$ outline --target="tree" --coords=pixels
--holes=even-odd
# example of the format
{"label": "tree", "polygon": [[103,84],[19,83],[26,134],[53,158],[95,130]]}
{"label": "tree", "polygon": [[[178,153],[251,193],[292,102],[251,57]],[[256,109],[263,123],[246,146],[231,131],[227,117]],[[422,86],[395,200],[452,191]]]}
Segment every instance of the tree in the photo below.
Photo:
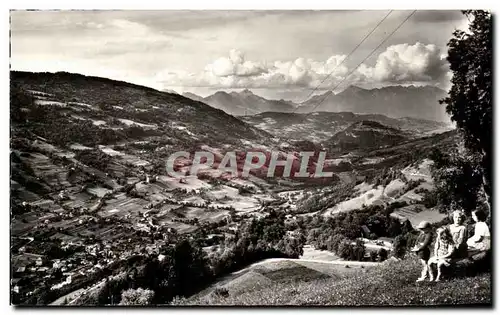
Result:
{"label": "tree", "polygon": [[341,241],[341,242],[338,247],[338,251],[337,254],[343,259],[348,259],[351,257],[352,247],[349,240],[346,239],[346,240]]}
{"label": "tree", "polygon": [[330,239],[329,240],[329,245],[328,243],[329,250],[336,253],[338,250],[341,242],[346,239],[342,234],[334,234],[332,238]]}
{"label": "tree", "polygon": [[50,259],[56,259],[64,257],[65,253],[65,252],[61,247],[54,243],[49,243],[43,248],[44,252],[44,256],[45,255]]}
{"label": "tree", "polygon": [[97,304],[100,305],[105,305],[110,304],[110,288],[109,279],[106,279],[104,284],[103,285],[103,286],[99,291],[97,298]]}
{"label": "tree", "polygon": [[36,290],[34,296],[36,296],[36,305],[46,305],[50,303],[54,298],[54,292],[56,291],[50,290],[49,284],[45,282],[43,286],[37,291]]}
{"label": "tree", "polygon": [[201,285],[208,281],[210,273],[206,256],[201,247],[196,243],[192,243],[187,240],[181,240],[175,247],[173,253],[173,257],[175,276],[175,287],[177,288],[179,295],[187,295],[193,292]]}
{"label": "tree", "polygon": [[471,152],[465,148],[460,148],[460,144],[451,149],[449,153],[444,153],[437,149],[432,152],[431,158],[434,162],[431,171],[436,187],[436,198],[441,209],[447,211],[459,208],[469,212],[477,207],[481,190],[483,183],[483,172],[481,168],[481,159],[478,154]]}
{"label": "tree", "polygon": [[44,290],[42,290],[37,298],[36,303],[38,305],[46,305],[50,302],[49,299],[48,292]]}
{"label": "tree", "polygon": [[12,122],[26,122],[26,115],[22,112],[21,107],[32,107],[34,103],[34,98],[27,92],[23,90],[20,86],[15,83],[11,82],[10,91],[10,118]]}
{"label": "tree", "polygon": [[227,288],[221,287],[217,287],[212,293],[213,295],[217,297],[221,297],[225,298],[229,296],[229,292]]}
{"label": "tree", "polygon": [[307,243],[312,244],[314,244],[316,241],[318,237],[321,233],[320,229],[318,228],[313,228],[315,229],[310,229],[307,238]]}
{"label": "tree", "polygon": [[387,259],[388,255],[388,253],[386,249],[385,248],[381,248],[378,250],[378,254],[379,262],[385,261]]}
{"label": "tree", "polygon": [[456,30],[448,44],[448,59],[453,76],[451,81],[452,85],[447,97],[439,102],[446,105],[446,111],[451,115],[451,119],[455,121],[464,138],[466,148],[481,155],[481,161],[480,165],[483,171],[483,180],[484,190],[487,196],[488,205],[491,205],[492,161],[492,53],[492,18],[491,13],[480,10],[469,10],[462,13],[470,20],[468,31]]}
{"label": "tree", "polygon": [[121,299],[119,305],[150,305],[153,299],[154,295],[154,291],[146,289],[139,288],[137,289],[129,289],[125,291],[122,292]]}
{"label": "tree", "polygon": [[303,244],[298,238],[292,237],[286,237],[284,241],[284,252],[288,257],[295,258],[299,258],[302,254],[303,256]]}
{"label": "tree", "polygon": [[406,253],[406,248],[407,242],[406,238],[402,235],[398,235],[394,240],[393,247],[393,255],[397,258],[403,258]]}
{"label": "tree", "polygon": [[353,249],[354,258],[358,261],[363,261],[366,250],[364,243],[364,241],[360,239],[357,239]]}
{"label": "tree", "polygon": [[410,221],[411,220],[405,220],[401,225],[401,234],[405,235],[410,233],[410,232],[414,231],[413,227]]}
{"label": "tree", "polygon": [[388,223],[387,232],[388,236],[393,237],[397,236],[397,235],[401,234],[401,226],[400,221],[394,218],[390,218]]}
{"label": "tree", "polygon": [[438,192],[434,189],[430,191],[426,191],[423,196],[422,202],[425,207],[427,208],[431,208],[435,207],[438,203]]}

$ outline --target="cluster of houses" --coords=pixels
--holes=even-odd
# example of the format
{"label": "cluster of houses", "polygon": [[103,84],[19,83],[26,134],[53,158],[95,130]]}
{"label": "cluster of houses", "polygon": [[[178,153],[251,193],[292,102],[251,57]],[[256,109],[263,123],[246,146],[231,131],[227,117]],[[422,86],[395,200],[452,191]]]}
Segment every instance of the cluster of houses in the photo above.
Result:
{"label": "cluster of houses", "polygon": [[[59,289],[76,281],[86,277],[90,274],[100,271],[117,260],[127,258],[127,252],[123,252],[122,255],[117,255],[115,246],[109,242],[89,244],[85,245],[82,241],[70,242],[61,241],[60,246],[61,250],[67,250],[75,247],[79,250],[70,257],[62,259],[50,259],[46,256],[27,252],[24,246],[19,248],[17,255],[12,255],[12,263],[13,269],[11,290],[16,293],[28,296],[38,287],[49,284],[52,290]],[[141,253],[140,244],[137,244],[133,250],[129,252],[129,255]]]}

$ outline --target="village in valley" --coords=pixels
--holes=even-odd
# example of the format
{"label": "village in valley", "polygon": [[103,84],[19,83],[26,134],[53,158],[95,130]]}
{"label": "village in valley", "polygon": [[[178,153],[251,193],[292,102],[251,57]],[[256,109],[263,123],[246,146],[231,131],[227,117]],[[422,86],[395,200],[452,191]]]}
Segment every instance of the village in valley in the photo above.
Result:
{"label": "village in valley", "polygon": [[[265,176],[251,175],[247,178],[228,178],[215,168],[205,168],[196,175],[187,175],[179,178],[167,176],[165,169],[153,168],[154,163],[161,165],[161,159],[151,161],[152,155],[145,148],[159,137],[123,142],[110,146],[99,145],[93,148],[72,142],[64,149],[51,144],[44,138],[36,136],[31,140],[23,139],[14,145],[12,152],[14,170],[21,178],[16,181],[16,176],[11,179],[12,198],[15,203],[12,209],[12,248],[13,276],[12,291],[21,296],[29,296],[37,288],[76,290],[91,284],[93,279],[101,279],[122,262],[135,255],[146,254],[161,255],[162,246],[175,243],[179,235],[194,234],[203,240],[207,252],[237,230],[240,224],[250,218],[258,218],[273,210],[286,213],[286,223],[320,214],[324,215],[353,210],[370,205],[401,204],[391,215],[403,222],[409,219],[415,222],[429,212],[433,213],[437,222],[445,216],[428,210],[421,204],[423,193],[433,188],[428,163],[424,160],[414,166],[401,167],[393,180],[384,185],[369,184],[365,178],[379,171],[388,158],[365,158],[351,154],[326,159],[327,169],[337,170],[334,180],[337,186],[344,185],[349,191],[344,200],[328,208],[328,203],[314,209],[313,194],[329,195],[333,189],[329,187],[318,187],[285,177],[277,184]],[[107,121],[91,118],[102,110],[94,106],[53,101],[48,105],[47,97],[36,91],[31,93],[35,103],[42,102],[40,106],[71,113],[70,119],[88,120],[95,129],[112,128]],[[393,238],[375,238],[367,225],[361,225],[358,230],[367,250],[365,255],[369,259],[369,252],[383,248],[390,252]],[[192,162],[181,158],[177,161],[180,170],[187,174]],[[205,146],[201,147],[221,156],[221,150]],[[99,161],[105,161],[105,170],[97,168]],[[169,145],[154,149],[168,151]],[[82,158],[94,164],[93,166],[82,163]],[[48,193],[41,194],[31,187],[37,188]],[[142,129],[141,123],[132,122]],[[266,173],[255,170],[256,175]],[[352,171],[357,168],[359,175]]]}
{"label": "village in valley", "polygon": [[[437,45],[418,42],[385,46],[373,67],[362,62],[352,70],[356,78],[336,93],[313,86],[318,82],[343,83],[349,68],[335,55],[321,62],[301,57],[289,62],[276,61],[273,65],[245,60],[242,52],[235,49],[203,68],[209,79],[186,75],[197,80],[192,87],[217,81],[236,86],[226,90],[216,84],[201,96],[194,93],[154,88],[120,79],[62,71],[44,72],[13,68],[10,72],[10,280],[11,304],[24,306],[195,305],[409,305],[491,304],[489,247],[478,260],[468,258],[441,283],[414,282],[424,261],[416,249],[424,232],[442,233],[442,227],[455,224],[451,211],[462,208],[464,241],[475,233],[474,224],[491,225],[491,216],[478,220],[476,210],[490,207],[491,197],[491,151],[482,137],[491,136],[491,99],[474,108],[485,128],[471,131],[462,126],[470,113],[450,115],[455,106],[449,93],[438,84],[446,75],[433,76],[448,66]],[[75,28],[124,28],[131,32],[139,26],[110,11],[112,23],[80,22]],[[450,21],[464,22],[466,16],[476,16],[479,26],[489,25],[491,16],[483,11],[448,12]],[[18,37],[33,31],[32,12],[15,13]],[[375,28],[398,13],[402,27],[416,13],[442,19],[431,12],[389,11]],[[263,97],[267,93],[290,93],[289,84],[296,84],[300,95],[309,95],[302,101]],[[267,90],[255,83],[265,79],[287,87],[280,92],[277,86]],[[414,64],[440,68],[431,73],[414,74]],[[407,67],[412,69],[370,85],[366,83]],[[185,12],[181,15],[199,22],[199,13]],[[291,14],[266,12],[284,19],[297,19]],[[386,60],[401,58],[399,68]],[[310,16],[331,21],[318,11]],[[154,28],[143,27],[139,37]],[[406,62],[413,58],[425,58],[420,62]],[[302,80],[309,80],[305,94]],[[172,80],[173,72],[160,79]],[[430,247],[432,236],[425,235]],[[414,23],[431,23],[425,19]]]}

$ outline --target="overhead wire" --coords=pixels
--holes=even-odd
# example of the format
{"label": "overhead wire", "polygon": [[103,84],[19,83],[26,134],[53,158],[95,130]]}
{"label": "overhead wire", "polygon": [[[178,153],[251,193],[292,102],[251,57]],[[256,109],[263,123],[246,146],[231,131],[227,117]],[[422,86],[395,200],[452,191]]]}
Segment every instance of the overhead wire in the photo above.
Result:
{"label": "overhead wire", "polygon": [[[336,65],[328,74],[309,94],[302,103],[298,103],[301,104],[307,101],[321,85],[322,84],[334,73],[337,68],[341,65],[360,47],[368,38],[389,16],[393,11],[394,10],[389,10],[389,12],[376,24],[374,28],[372,28],[370,32],[366,34],[364,38],[351,50],[346,57],[341,60],[341,62]],[[293,112],[294,113],[301,106],[297,106]]]}
{"label": "overhead wire", "polygon": [[[331,89],[329,90],[333,92],[340,85],[369,58],[373,55],[373,53],[379,49],[383,44],[387,42],[392,35],[393,35],[415,14],[417,10],[413,10],[391,33],[376,47],[354,68],[337,84]],[[328,96],[325,92],[325,96],[316,104],[312,110],[305,115],[305,117],[314,112],[324,101]]]}

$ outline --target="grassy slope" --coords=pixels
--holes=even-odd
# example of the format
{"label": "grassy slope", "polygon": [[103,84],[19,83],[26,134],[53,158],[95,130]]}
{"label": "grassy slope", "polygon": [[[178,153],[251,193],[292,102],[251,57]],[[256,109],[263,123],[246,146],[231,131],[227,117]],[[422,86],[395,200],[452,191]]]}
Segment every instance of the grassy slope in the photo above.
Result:
{"label": "grassy slope", "polygon": [[356,306],[418,305],[443,305],[476,304],[491,305],[491,275],[487,273],[472,277],[464,278],[446,279],[439,283],[427,282],[415,283],[415,279],[419,277],[420,269],[419,263],[414,257],[398,262],[391,261],[365,271],[340,280],[330,279],[322,279],[309,282],[301,282],[285,284],[279,283],[258,290],[232,295],[230,290],[229,297],[221,297],[212,295],[200,298],[176,301],[175,304],[186,305],[333,305]]}
{"label": "grassy slope", "polygon": [[[88,76],[74,73],[60,72],[53,73],[43,72],[36,73],[20,71],[10,71],[11,81],[26,90],[42,91],[53,95],[49,99],[59,102],[77,102],[91,105],[95,107],[90,113],[104,115],[101,119],[107,120],[112,117],[126,119],[147,124],[156,124],[183,123],[199,138],[212,140],[217,143],[216,139],[223,143],[230,139],[239,144],[241,139],[254,140],[265,140],[271,138],[270,134],[251,126],[228,114],[203,103],[189,99],[177,94],[171,94],[135,84],[98,77]],[[118,105],[124,109],[104,112],[97,110],[99,104]],[[171,137],[172,129],[161,130]],[[137,112],[136,109],[143,109],[147,112]],[[185,131],[180,131],[179,135],[185,135]],[[88,109],[85,113],[89,113]]]}

